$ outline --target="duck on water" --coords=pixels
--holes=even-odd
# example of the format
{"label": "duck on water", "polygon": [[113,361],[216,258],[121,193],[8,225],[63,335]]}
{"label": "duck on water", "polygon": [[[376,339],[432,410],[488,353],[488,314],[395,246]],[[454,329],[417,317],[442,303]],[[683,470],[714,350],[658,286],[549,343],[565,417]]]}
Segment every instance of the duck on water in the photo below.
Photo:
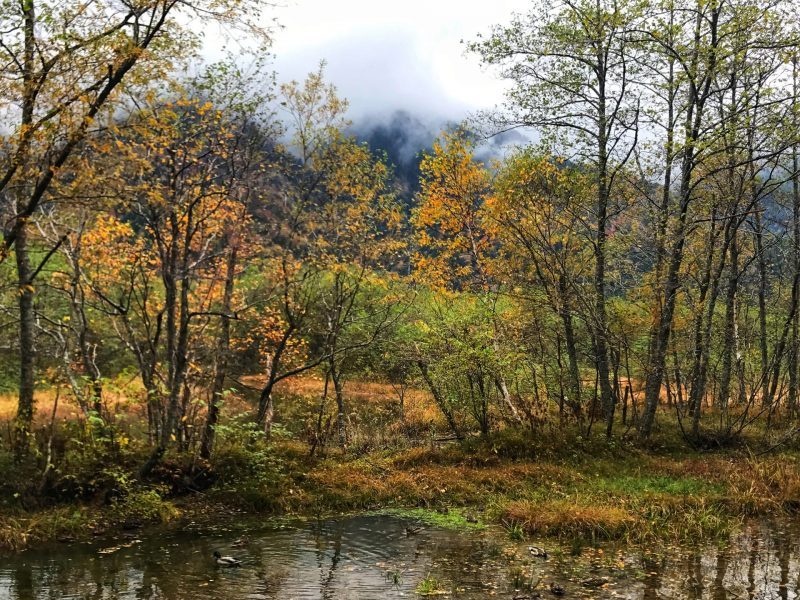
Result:
{"label": "duck on water", "polygon": [[213,555],[215,564],[221,567],[238,567],[241,565],[241,561],[231,556],[222,556],[218,551],[214,551]]}

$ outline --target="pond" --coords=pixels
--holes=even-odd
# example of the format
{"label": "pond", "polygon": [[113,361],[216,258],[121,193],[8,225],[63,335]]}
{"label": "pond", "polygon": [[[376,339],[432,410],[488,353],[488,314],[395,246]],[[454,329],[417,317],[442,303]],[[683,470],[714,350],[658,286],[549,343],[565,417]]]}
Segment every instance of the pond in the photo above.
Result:
{"label": "pond", "polygon": [[[0,598],[16,600],[63,599],[193,599],[334,599],[421,598],[420,591],[451,598],[555,598],[551,585],[566,598],[691,599],[797,599],[800,582],[799,527],[788,521],[752,523],[720,546],[632,549],[610,544],[582,548],[540,543],[549,553],[548,559],[532,557],[527,548],[531,542],[511,541],[503,530],[457,531],[427,526],[412,534],[405,529],[419,525],[408,518],[386,515],[359,515],[319,521],[278,521],[242,529],[185,527],[135,535],[111,543],[65,544],[0,558]],[[240,568],[217,568],[212,557],[214,550],[242,559]]]}

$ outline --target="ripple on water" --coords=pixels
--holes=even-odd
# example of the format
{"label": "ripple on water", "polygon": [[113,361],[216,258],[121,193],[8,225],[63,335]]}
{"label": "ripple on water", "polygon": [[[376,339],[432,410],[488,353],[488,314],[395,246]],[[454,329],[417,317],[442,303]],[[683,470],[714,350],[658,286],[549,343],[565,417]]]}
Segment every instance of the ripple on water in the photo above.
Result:
{"label": "ripple on water", "polygon": [[[658,553],[609,545],[586,549],[576,558],[550,544],[551,558],[545,562],[528,557],[523,543],[509,542],[502,532],[457,532],[429,527],[412,536],[406,535],[407,520],[375,514],[312,522],[283,523],[251,528],[243,539],[242,532],[218,528],[209,532],[185,531],[142,536],[100,546],[75,544],[7,557],[0,562],[0,599],[21,600],[89,599],[252,600],[412,598],[422,580],[453,597],[468,599],[492,597],[509,598],[525,593],[513,590],[535,582],[546,598],[550,582],[559,582],[573,598],[627,598],[632,600],[730,598],[796,598],[800,579],[800,527],[786,522],[752,524],[721,547],[662,547]],[[242,568],[218,569],[211,558],[214,549],[241,558]]]}

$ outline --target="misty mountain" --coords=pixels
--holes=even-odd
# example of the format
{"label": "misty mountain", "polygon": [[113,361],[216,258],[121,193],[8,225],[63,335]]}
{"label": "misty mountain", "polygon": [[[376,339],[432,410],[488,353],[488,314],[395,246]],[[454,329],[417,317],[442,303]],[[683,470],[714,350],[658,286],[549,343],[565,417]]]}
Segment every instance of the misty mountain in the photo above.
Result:
{"label": "misty mountain", "polygon": [[359,141],[366,142],[374,152],[384,152],[388,160],[395,170],[396,177],[402,188],[404,194],[409,198],[419,190],[419,167],[423,152],[431,149],[436,136],[448,126],[443,123],[425,122],[422,118],[404,110],[397,110],[384,117],[371,116],[356,122],[351,126],[351,132]]}
{"label": "misty mountain", "polygon": [[[424,152],[431,150],[435,139],[444,131],[454,129],[459,126],[454,122],[429,120],[405,110],[397,110],[387,115],[366,117],[353,123],[349,131],[360,141],[367,143],[373,151],[385,153],[390,164],[394,167],[397,181],[401,184],[403,196],[410,200],[419,189],[419,166]],[[529,139],[517,130],[512,130],[497,135],[487,140],[476,149],[476,158],[484,162],[500,157],[507,152],[510,147],[527,143]]]}

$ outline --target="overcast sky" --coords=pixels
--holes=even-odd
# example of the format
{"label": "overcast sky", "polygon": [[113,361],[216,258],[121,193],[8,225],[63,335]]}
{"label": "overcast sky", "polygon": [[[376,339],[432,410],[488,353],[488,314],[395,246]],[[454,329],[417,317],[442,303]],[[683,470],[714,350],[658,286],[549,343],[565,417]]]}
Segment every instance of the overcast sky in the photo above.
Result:
{"label": "overcast sky", "polygon": [[276,33],[274,47],[279,80],[301,79],[324,58],[328,63],[327,76],[351,102],[351,119],[382,115],[398,109],[405,109],[426,117],[458,120],[474,109],[490,107],[502,100],[503,83],[481,68],[475,55],[465,55],[462,40],[473,40],[477,33],[487,31],[492,24],[507,22],[514,11],[525,11],[527,0],[491,0],[481,3],[470,0],[406,0],[402,2],[383,0],[282,0],[287,4],[275,10],[279,22],[285,27]]}

